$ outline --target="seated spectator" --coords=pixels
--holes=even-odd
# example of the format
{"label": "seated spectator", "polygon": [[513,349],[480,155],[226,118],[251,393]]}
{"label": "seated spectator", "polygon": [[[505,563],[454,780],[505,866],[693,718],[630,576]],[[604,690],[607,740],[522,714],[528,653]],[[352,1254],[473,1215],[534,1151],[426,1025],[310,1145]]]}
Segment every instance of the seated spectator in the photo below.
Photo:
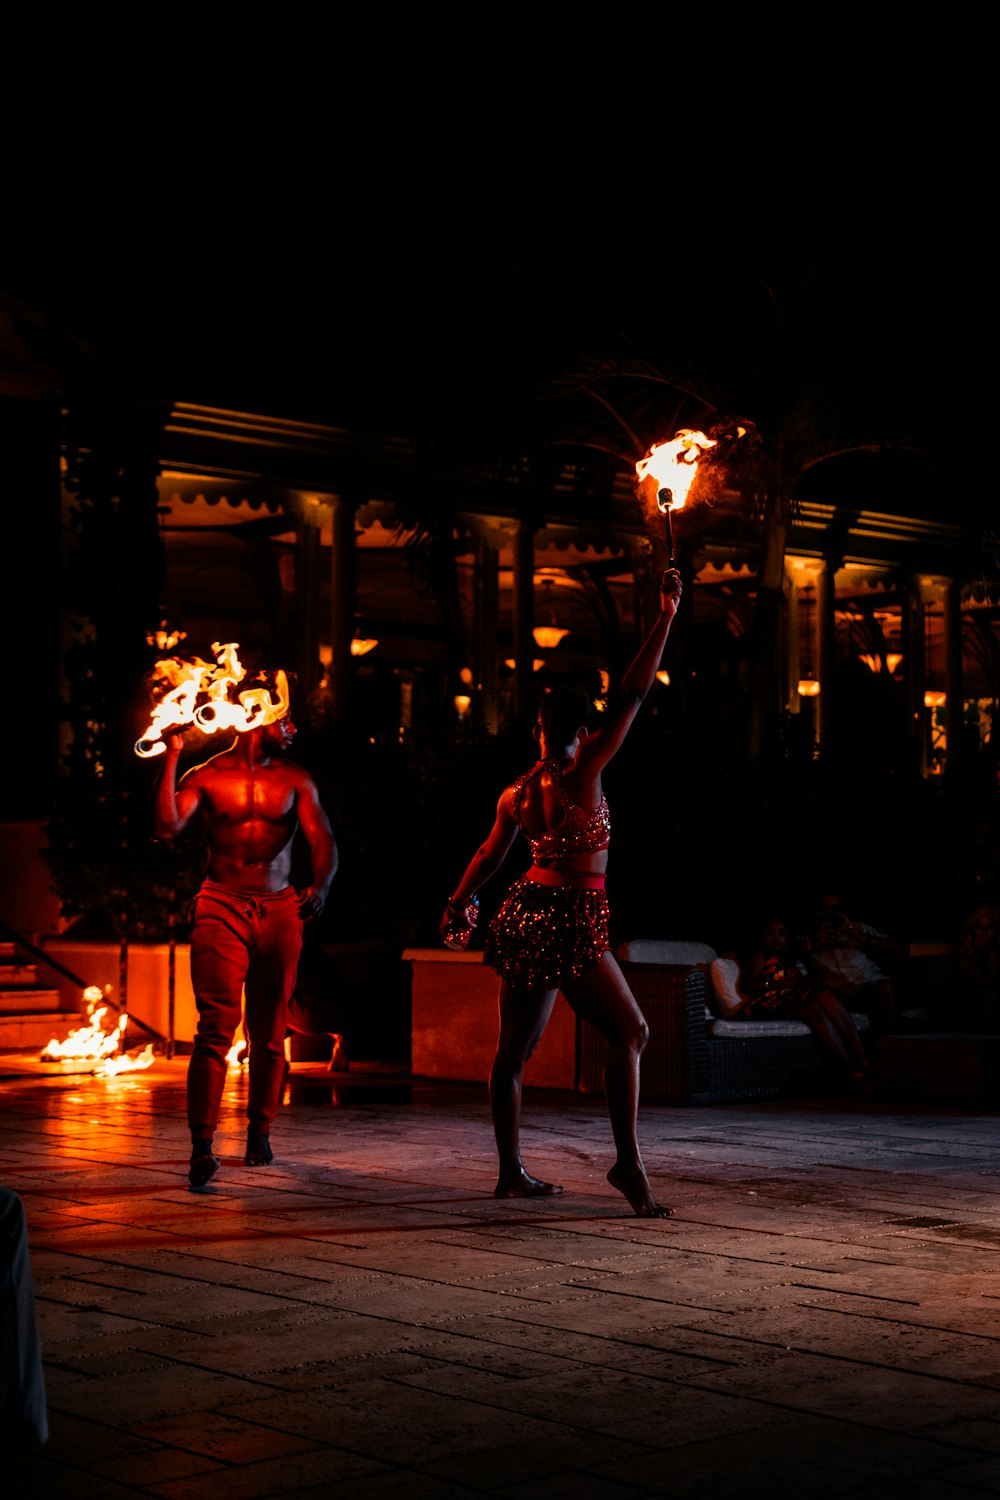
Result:
{"label": "seated spectator", "polygon": [[907,950],[904,945],[870,925],[853,919],[845,912],[838,895],[825,895],[820,900],[809,937],[809,947],[817,974],[825,986],[839,997],[847,1008],[866,1013],[876,1031],[884,1033],[898,1030],[900,1020],[893,983],[877,962],[877,957],[903,956]]}
{"label": "seated spectator", "polygon": [[47,1442],[48,1422],[44,1378],[37,1324],[25,1213],[20,1197],[11,1190],[0,1188],[0,1435],[7,1450],[28,1447]]}
{"label": "seated spectator", "polygon": [[948,1010],[947,1021],[949,1028],[973,1032],[991,1032],[1000,1029],[1000,912],[987,904],[974,907],[963,924],[958,945],[949,962],[946,989]]}
{"label": "seated spectator", "polygon": [[740,962],[739,990],[745,999],[736,1017],[748,1020],[785,1018],[801,1021],[810,1028],[821,1047],[849,1073],[852,1083],[863,1093],[871,1089],[870,1064],[864,1045],[844,1004],[815,974],[811,974],[804,960],[790,948],[787,923],[776,919],[766,923],[760,945],[744,955]]}

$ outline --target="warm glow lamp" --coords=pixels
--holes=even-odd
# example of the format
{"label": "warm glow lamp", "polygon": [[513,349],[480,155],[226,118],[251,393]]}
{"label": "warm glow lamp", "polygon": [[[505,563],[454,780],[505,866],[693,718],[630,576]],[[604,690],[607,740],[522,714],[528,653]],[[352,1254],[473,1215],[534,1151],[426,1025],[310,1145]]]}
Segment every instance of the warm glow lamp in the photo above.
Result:
{"label": "warm glow lamp", "polygon": [[555,649],[569,633],[569,629],[559,627],[556,621],[554,607],[552,603],[552,579],[547,577],[544,581],[544,587],[548,603],[549,623],[536,626],[533,631],[534,640],[539,649]]}
{"label": "warm glow lamp", "polygon": [[798,694],[803,697],[815,697],[821,692],[821,684],[812,671],[812,619],[811,610],[813,602],[812,597],[813,584],[808,584],[803,591],[807,598],[803,598],[803,608],[808,610],[805,617],[806,627],[806,668],[802,677],[798,680],[797,687]]}

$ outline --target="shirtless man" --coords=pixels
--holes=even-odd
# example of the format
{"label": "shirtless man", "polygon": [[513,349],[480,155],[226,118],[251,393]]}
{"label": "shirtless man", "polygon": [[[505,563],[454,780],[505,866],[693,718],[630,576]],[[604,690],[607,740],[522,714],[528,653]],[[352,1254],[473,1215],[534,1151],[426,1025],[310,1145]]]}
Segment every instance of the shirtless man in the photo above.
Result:
{"label": "shirtless man", "polygon": [[[155,836],[168,841],[179,836],[197,812],[209,840],[209,869],[192,906],[191,973],[199,1020],[187,1077],[188,1118],[193,1144],[188,1180],[194,1190],[203,1189],[220,1165],[211,1148],[226,1074],[226,1057],[241,1019],[241,998],[245,988],[245,1022],[249,1043],[249,1085],[246,1166],[266,1166],[274,1159],[269,1136],[283,1081],[287,1004],[295,985],[304,921],[321,914],[338,862],[336,844],[313,778],[302,768],[283,758],[297,731],[288,717],[239,733],[231,747],[189,771],[177,782],[177,765],[184,741],[179,733],[165,735],[164,768],[155,794]],[[312,884],[297,892],[290,884],[293,838],[298,828],[304,834],[312,862]]]}

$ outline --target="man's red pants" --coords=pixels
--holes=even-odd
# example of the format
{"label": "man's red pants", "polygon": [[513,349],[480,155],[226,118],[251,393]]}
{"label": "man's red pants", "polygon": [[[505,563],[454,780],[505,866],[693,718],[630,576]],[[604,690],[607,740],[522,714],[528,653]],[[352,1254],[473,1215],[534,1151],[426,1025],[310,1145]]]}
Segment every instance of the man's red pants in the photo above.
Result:
{"label": "man's red pants", "polygon": [[297,966],[302,945],[302,926],[296,893],[292,886],[274,894],[240,892],[206,880],[194,901],[191,941],[191,973],[199,1020],[187,1077],[188,1119],[193,1140],[211,1138],[216,1128],[227,1069],[226,1057],[240,1022],[245,990],[245,1023],[249,1046],[248,1120],[253,1133],[266,1134],[278,1108],[285,1069],[286,1008],[295,986]]}

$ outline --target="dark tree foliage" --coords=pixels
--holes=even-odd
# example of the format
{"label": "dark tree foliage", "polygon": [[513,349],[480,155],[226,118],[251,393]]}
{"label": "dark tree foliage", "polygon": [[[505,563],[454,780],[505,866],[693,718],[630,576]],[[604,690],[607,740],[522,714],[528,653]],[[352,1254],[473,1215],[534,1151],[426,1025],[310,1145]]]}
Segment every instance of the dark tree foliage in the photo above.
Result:
{"label": "dark tree foliage", "polygon": [[63,442],[64,484],[73,498],[66,542],[65,609],[75,637],[64,658],[66,744],[59,783],[48,821],[48,858],[65,917],[79,921],[84,932],[158,938],[165,932],[169,893],[176,884],[174,855],[149,840],[149,770],[133,753],[150,706],[144,683],[154,655],[146,636],[158,623],[164,568],[157,523],[158,436],[167,407],[143,401],[98,370],[80,373],[67,397]]}

